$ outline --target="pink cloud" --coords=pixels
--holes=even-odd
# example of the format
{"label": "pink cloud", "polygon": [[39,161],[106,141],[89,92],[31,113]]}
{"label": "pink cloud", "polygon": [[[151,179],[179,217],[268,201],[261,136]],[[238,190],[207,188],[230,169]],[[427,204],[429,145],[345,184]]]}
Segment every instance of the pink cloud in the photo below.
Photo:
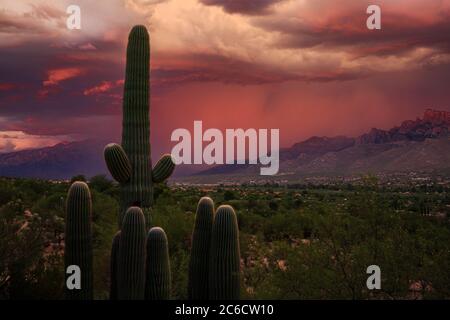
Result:
{"label": "pink cloud", "polygon": [[47,136],[28,134],[22,131],[0,131],[0,153],[4,153],[42,147],[52,146],[63,141],[70,140],[70,138],[66,136]]}
{"label": "pink cloud", "polygon": [[87,44],[83,44],[79,46],[79,49],[84,50],[96,50],[97,48],[91,43],[85,43]]}
{"label": "pink cloud", "polygon": [[98,85],[84,90],[83,95],[87,96],[104,93],[111,91],[113,89],[123,85],[124,81],[125,80],[119,80],[115,81],[104,81]]}
{"label": "pink cloud", "polygon": [[82,74],[83,70],[79,68],[63,68],[59,69],[49,70],[47,73],[48,79],[43,81],[43,85],[46,86],[50,86],[57,85],[62,81],[64,81],[78,76]]}
{"label": "pink cloud", "polygon": [[62,82],[79,76],[85,73],[83,69],[75,67],[71,67],[69,68],[61,68],[49,70],[47,72],[47,79],[43,81],[43,88],[39,90],[37,95],[39,99],[46,98],[49,94],[58,92],[59,90],[58,86],[60,82]]}

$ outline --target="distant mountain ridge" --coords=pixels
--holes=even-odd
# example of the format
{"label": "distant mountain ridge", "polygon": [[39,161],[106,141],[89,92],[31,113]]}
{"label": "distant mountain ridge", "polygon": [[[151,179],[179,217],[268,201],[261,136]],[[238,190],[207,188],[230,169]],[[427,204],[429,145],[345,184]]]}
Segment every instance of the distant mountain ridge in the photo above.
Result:
{"label": "distant mountain ridge", "polygon": [[[374,129],[355,138],[342,136],[332,137],[313,137],[280,150],[280,170],[275,178],[280,177],[294,180],[304,176],[325,175],[352,175],[362,173],[390,173],[397,172],[450,170],[450,112],[427,109],[422,118],[404,121],[398,126],[388,130]],[[0,154],[0,176],[19,177],[29,177],[49,179],[67,179],[78,174],[83,174],[89,177],[94,175],[107,173],[103,158],[104,141],[79,141],[58,144],[51,147]],[[219,165],[193,174],[182,167],[177,167],[175,179],[199,182],[213,182],[227,178],[232,179],[267,178],[259,175],[259,165]],[[189,176],[182,175],[189,172]]]}
{"label": "distant mountain ridge", "polygon": [[361,135],[357,140],[357,142],[362,144],[373,143],[377,144],[401,141],[423,141],[428,138],[436,138],[448,136],[450,123],[450,112],[427,109],[424,114],[422,119],[410,120],[404,121],[399,127],[395,127],[387,131],[374,128],[371,129],[369,133]]}
{"label": "distant mountain ridge", "polygon": [[76,142],[65,142],[49,147],[0,154],[0,176],[37,178],[50,179],[67,179],[78,174],[83,174],[89,177],[101,173],[107,173],[106,167],[102,159],[104,142],[96,141],[78,141]]}
{"label": "distant mountain ridge", "polygon": [[[427,109],[421,119],[403,121],[401,125],[388,130],[373,128],[367,133],[355,138],[342,136],[332,137],[322,137],[314,136],[302,142],[296,143],[291,148],[280,149],[280,169],[277,177],[292,179],[304,176],[319,175],[350,175],[364,173],[389,173],[415,171],[428,172],[444,169],[450,169],[450,142],[449,138],[450,112]],[[190,178],[198,182],[205,180],[197,177],[213,177],[217,180],[226,175],[247,176],[257,178],[266,178],[258,175],[258,166],[240,165],[220,165],[194,175]]]}

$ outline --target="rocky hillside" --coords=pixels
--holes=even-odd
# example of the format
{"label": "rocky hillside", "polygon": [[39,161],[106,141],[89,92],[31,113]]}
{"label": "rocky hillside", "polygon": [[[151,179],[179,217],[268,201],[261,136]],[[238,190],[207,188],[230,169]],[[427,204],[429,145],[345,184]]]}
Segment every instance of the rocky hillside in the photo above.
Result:
{"label": "rocky hillside", "polygon": [[[312,137],[291,147],[280,151],[280,168],[278,176],[288,179],[293,179],[304,176],[327,175],[351,175],[369,173],[427,172],[450,169],[450,137],[449,133],[450,119],[450,112],[427,109],[422,118],[404,121],[400,126],[387,130],[373,128],[367,133],[355,138],[341,136],[335,137]],[[250,176],[256,178],[267,178],[258,176],[259,170],[258,166],[239,165],[224,165],[212,168],[190,177],[198,182],[205,180],[211,181],[206,177],[213,177],[217,180],[226,175],[233,176]]]}

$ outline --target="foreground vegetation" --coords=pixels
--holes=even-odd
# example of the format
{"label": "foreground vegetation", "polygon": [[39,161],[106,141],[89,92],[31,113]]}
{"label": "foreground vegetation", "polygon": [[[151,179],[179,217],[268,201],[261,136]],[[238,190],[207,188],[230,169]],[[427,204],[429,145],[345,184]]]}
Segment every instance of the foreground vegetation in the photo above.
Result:
{"label": "foreground vegetation", "polygon": [[[367,178],[362,186],[347,185],[328,187],[305,188],[301,186],[281,187],[270,185],[262,187],[169,187],[161,183],[155,190],[156,204],[153,211],[153,225],[164,227],[168,237],[172,271],[172,298],[179,299],[187,298],[187,282],[190,246],[196,206],[202,196],[212,197],[218,206],[227,202],[237,210],[240,231],[242,275],[242,297],[252,299],[387,299],[450,298],[450,231],[448,190],[431,186],[411,189],[392,189],[379,185],[375,179]],[[64,205],[69,183],[37,180],[0,178],[0,299],[63,299],[64,270],[63,263],[64,241]],[[89,182],[93,200],[94,277],[95,299],[107,299],[109,289],[109,259],[112,239],[117,228],[117,220],[119,192],[117,185],[102,176],[95,176]],[[368,291],[366,284],[366,267],[374,264],[381,267],[381,290]],[[84,177],[73,177],[78,181]]]}

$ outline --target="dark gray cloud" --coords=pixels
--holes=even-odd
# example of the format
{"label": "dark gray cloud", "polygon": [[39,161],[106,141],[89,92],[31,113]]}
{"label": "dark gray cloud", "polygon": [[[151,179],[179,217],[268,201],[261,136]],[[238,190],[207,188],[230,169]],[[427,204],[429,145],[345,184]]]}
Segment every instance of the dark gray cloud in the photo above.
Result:
{"label": "dark gray cloud", "polygon": [[335,48],[343,48],[356,56],[364,56],[401,55],[414,49],[421,48],[433,48],[450,53],[450,12],[441,12],[440,17],[427,23],[423,22],[424,17],[416,17],[409,15],[406,8],[404,13],[383,11],[382,18],[382,30],[367,30],[366,23],[367,15],[365,15],[364,6],[355,6],[347,9],[343,8],[337,8],[335,13],[326,19],[317,20],[308,18],[288,17],[276,15],[258,18],[253,21],[255,25],[269,31],[279,32],[280,36],[275,45],[281,48],[288,48],[301,49],[319,47],[327,50]]}
{"label": "dark gray cloud", "polygon": [[248,15],[264,15],[270,13],[271,6],[277,3],[281,2],[286,0],[201,0],[202,4],[209,5],[219,6],[223,8],[226,12],[231,13],[238,13]]}

